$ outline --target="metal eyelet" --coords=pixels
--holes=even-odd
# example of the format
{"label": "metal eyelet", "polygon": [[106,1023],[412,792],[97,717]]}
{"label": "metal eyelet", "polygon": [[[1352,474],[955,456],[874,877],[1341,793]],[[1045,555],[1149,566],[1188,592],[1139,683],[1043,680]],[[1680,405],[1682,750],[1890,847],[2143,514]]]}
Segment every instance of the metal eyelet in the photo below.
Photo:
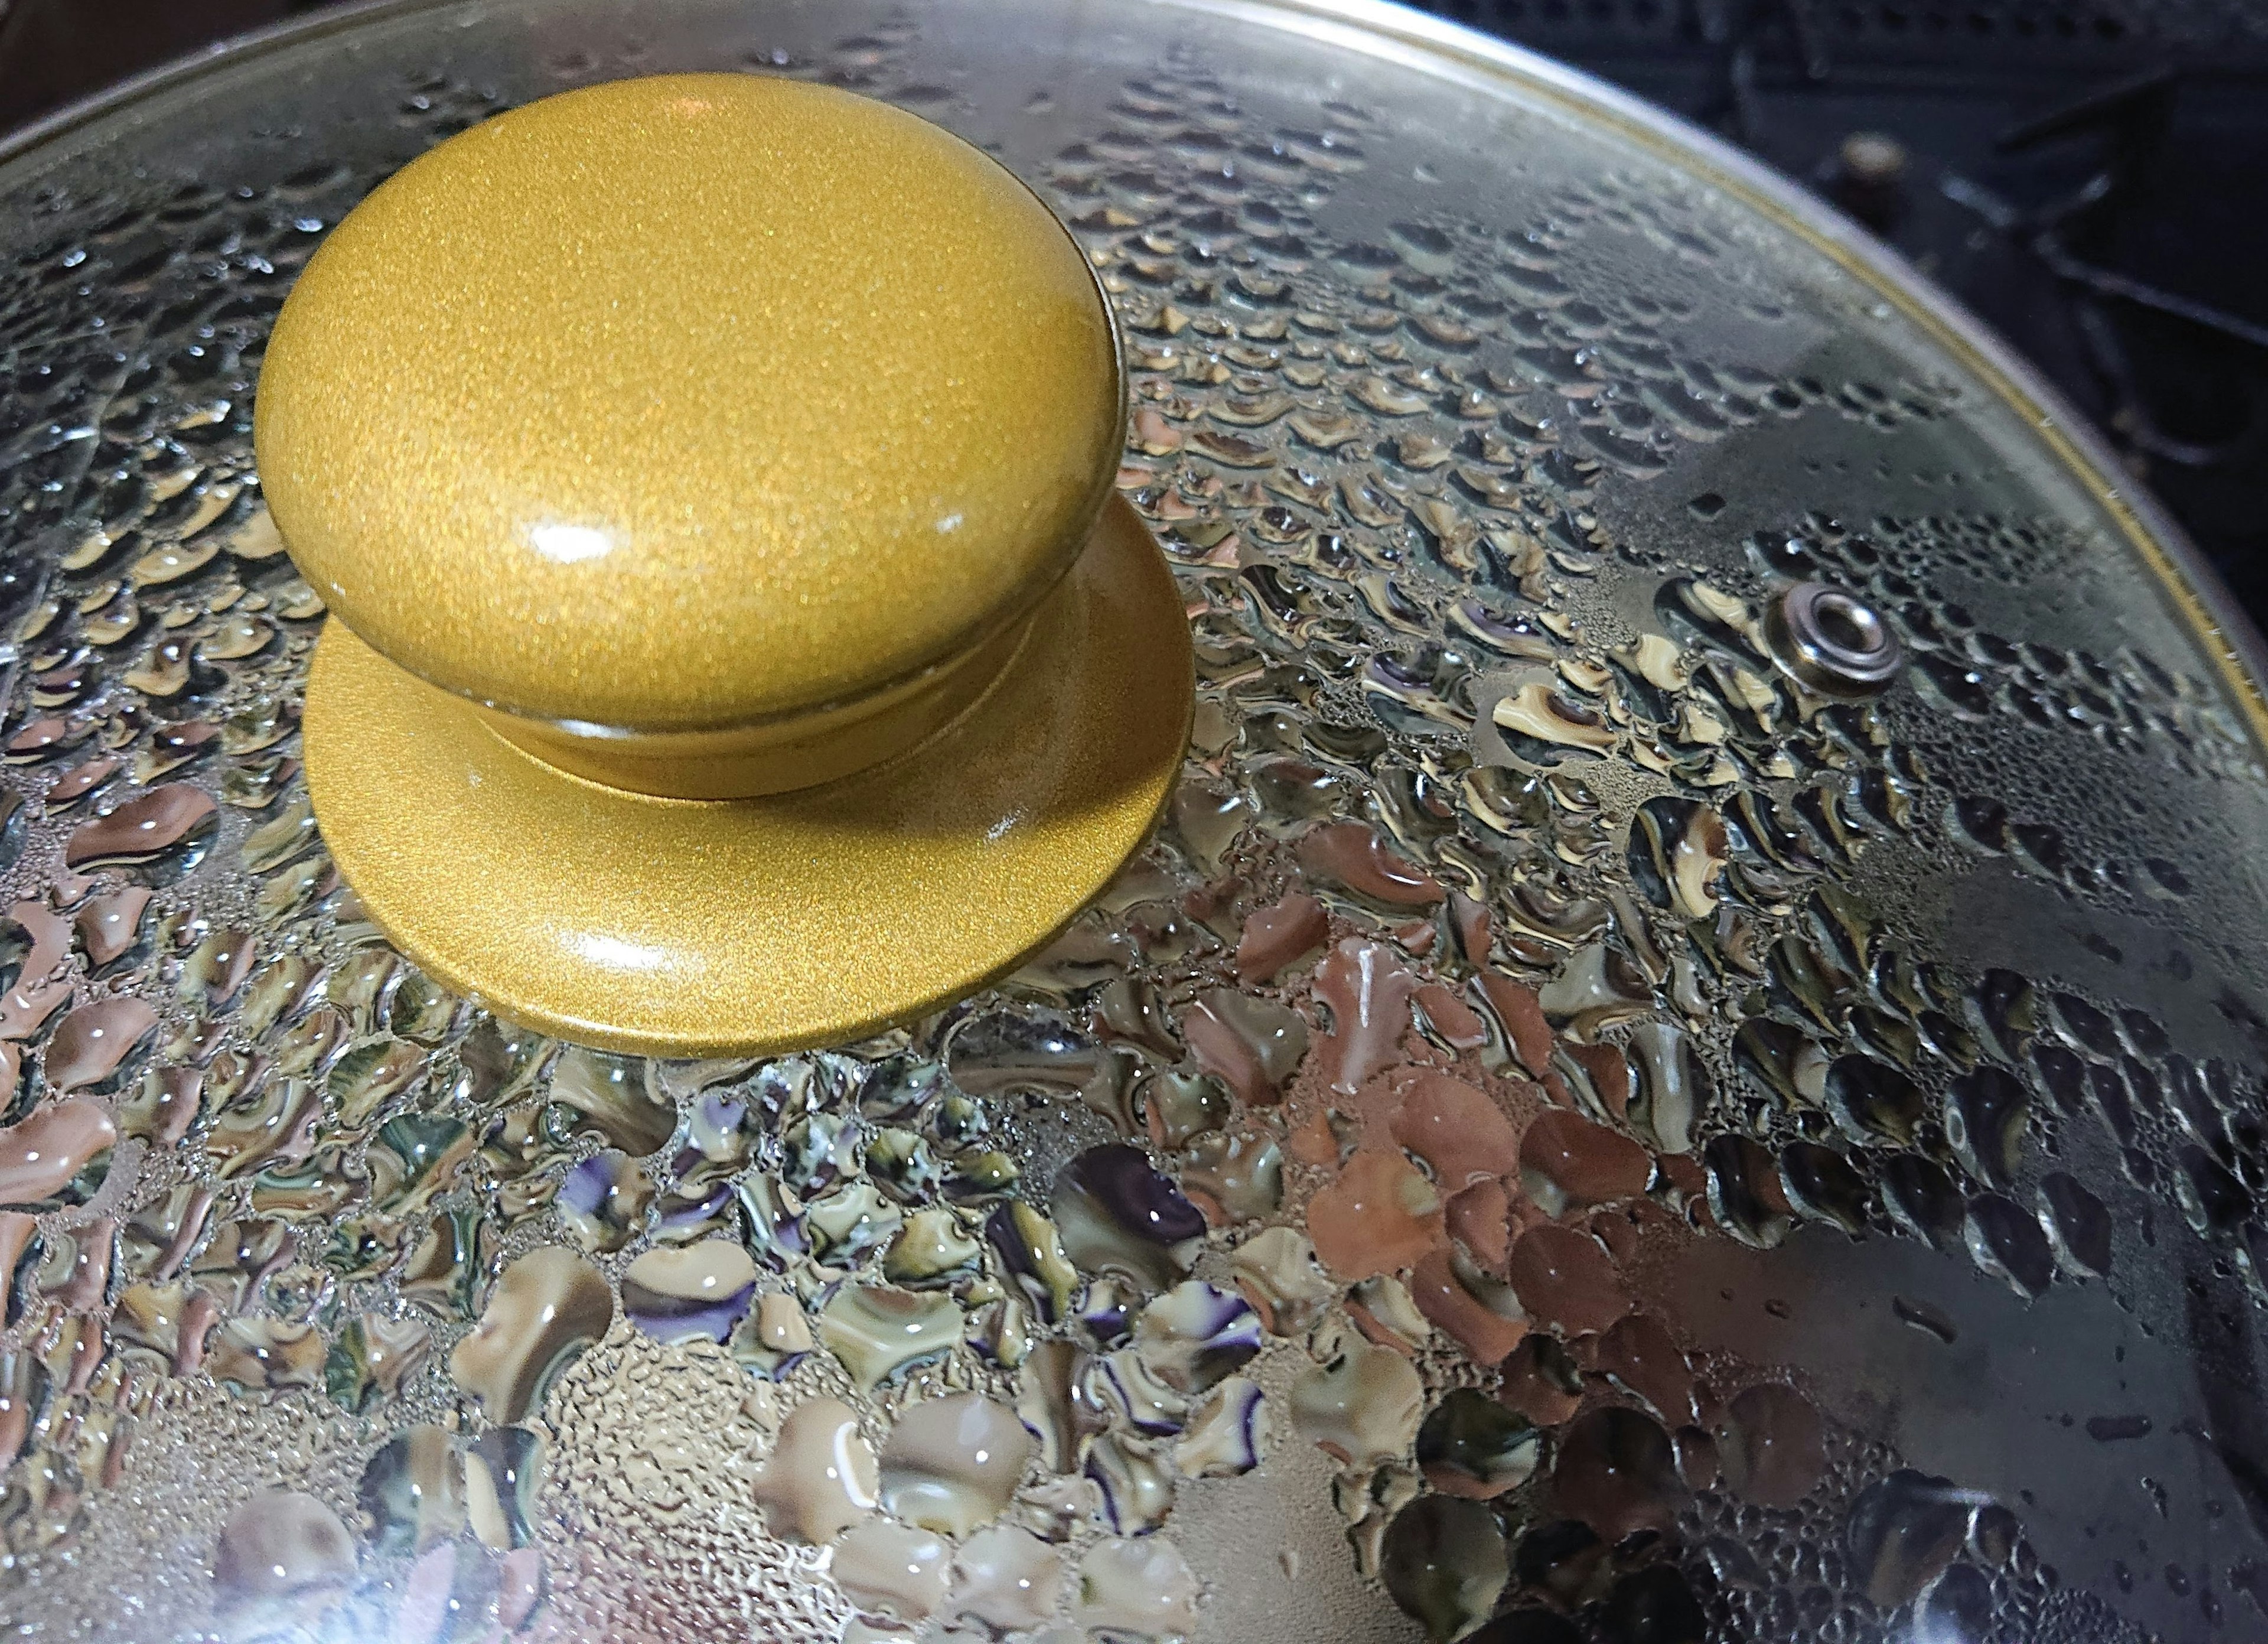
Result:
{"label": "metal eyelet", "polygon": [[1796,680],[1825,694],[1845,697],[1869,697],[1888,689],[1904,665],[1904,647],[1881,615],[1848,593],[1822,583],[1806,581],[1790,586],[1770,610],[1769,631],[1779,665]]}

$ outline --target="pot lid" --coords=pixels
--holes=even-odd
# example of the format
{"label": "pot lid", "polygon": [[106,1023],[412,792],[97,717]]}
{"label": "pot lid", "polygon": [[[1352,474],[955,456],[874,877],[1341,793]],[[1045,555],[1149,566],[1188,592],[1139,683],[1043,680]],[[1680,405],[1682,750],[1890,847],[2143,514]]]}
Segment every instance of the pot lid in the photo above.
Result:
{"label": "pot lid", "polygon": [[[2260,1358],[2263,774],[2252,645],[2169,529],[2025,372],[1880,252],[1718,146],[1584,80],[1441,25],[1351,3],[751,6],[497,3],[382,7],[252,41],[39,129],[4,160],[11,684],[0,1191],[0,1586],[32,1636],[1225,1639],[2198,1638],[2256,1631],[2264,1605]],[[545,1036],[454,992],[390,947],[326,849],[300,770],[298,714],[324,603],[292,568],[261,497],[250,414],[269,328],[298,271],[341,215],[409,159],[493,114],[584,83],[699,70],[820,80],[909,109],[991,153],[1071,225],[1115,312],[1131,396],[1118,495],[1164,549],[1195,640],[1197,701],[1187,762],[1155,837],[1051,947],[1001,982],[873,1037],[777,1058],[644,1060]]]}

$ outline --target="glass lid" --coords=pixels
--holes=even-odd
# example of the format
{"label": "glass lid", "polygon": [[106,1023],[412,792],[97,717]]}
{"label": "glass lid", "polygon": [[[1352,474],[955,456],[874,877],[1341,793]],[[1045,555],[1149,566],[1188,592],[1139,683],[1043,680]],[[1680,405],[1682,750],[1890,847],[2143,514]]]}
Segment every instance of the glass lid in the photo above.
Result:
{"label": "glass lid", "polygon": [[[379,5],[241,44],[46,124],[0,156],[0,597],[10,641],[0,777],[0,1612],[24,1640],[1451,1640],[1507,1644],[2237,1639],[2268,1632],[2268,1407],[2262,1399],[2268,796],[2251,645],[2169,528],[2021,368],[1879,250],[1723,149],[1587,81],[1445,26],[1359,0],[473,2]],[[1051,947],[995,986],[873,1039],[767,1060],[649,1061],[549,1040],[453,995],[392,950],[326,852],[300,771],[298,713],[323,608],[261,505],[251,417],[268,329],[306,259],[355,202],[413,157],[492,114],[574,85],[695,68],[814,78],[895,103],[983,145],[1070,224],[1116,309],[1133,397],[1118,485],[1169,561],[1195,641],[1198,702],[1182,776],[1148,846]]]}

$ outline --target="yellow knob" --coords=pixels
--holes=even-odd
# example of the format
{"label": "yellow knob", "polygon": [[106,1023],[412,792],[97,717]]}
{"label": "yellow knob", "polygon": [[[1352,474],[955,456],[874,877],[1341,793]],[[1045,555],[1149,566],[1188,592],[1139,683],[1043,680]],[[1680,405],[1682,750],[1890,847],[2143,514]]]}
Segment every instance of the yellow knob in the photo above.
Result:
{"label": "yellow knob", "polygon": [[275,324],[259,388],[254,436],[263,490],[290,552],[333,611],[308,672],[303,753],[316,822],[364,912],[431,976],[533,1027],[611,1048],[676,1055],[762,1052],[850,1039],[935,1008],[1010,969],[1062,927],[1139,847],[1180,771],[1194,693],[1189,636],[1171,574],[1133,509],[1111,494],[1124,432],[1125,382],[1107,301],[1071,234],[1005,166],[916,116],[843,92],[765,77],[696,74],[564,92],[475,127],[409,165],[348,215],[312,259]]}
{"label": "yellow knob", "polygon": [[353,211],[313,256],[274,328],[258,398],[257,441],[263,490],[298,566],[360,639],[417,676],[497,711],[498,729],[569,771],[644,792],[711,798],[799,787],[873,762],[934,728],[997,672],[1022,622],[1071,565],[1108,491],[1123,433],[1123,383],[1107,307],[1083,254],[1049,210],[999,163],[921,118],[833,88],[749,75],[682,75],[614,83],[555,96],[486,122],[409,165]]}

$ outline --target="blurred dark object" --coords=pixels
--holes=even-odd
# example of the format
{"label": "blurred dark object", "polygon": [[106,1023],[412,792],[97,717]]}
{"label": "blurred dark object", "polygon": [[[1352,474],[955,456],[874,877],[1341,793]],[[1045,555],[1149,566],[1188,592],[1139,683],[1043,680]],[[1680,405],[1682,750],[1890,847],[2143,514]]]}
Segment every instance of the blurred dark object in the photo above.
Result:
{"label": "blurred dark object", "polygon": [[199,49],[221,39],[325,7],[321,0],[0,0],[0,127],[12,128],[55,107],[96,92],[118,80]]}
{"label": "blurred dark object", "polygon": [[[2217,565],[2256,618],[2268,627],[2268,0],[1435,0],[1429,9],[1588,70],[1715,129],[1815,188],[1891,243],[2007,337],[2100,424]],[[11,125],[225,35],[325,7],[325,0],[0,0],[0,125]]]}

